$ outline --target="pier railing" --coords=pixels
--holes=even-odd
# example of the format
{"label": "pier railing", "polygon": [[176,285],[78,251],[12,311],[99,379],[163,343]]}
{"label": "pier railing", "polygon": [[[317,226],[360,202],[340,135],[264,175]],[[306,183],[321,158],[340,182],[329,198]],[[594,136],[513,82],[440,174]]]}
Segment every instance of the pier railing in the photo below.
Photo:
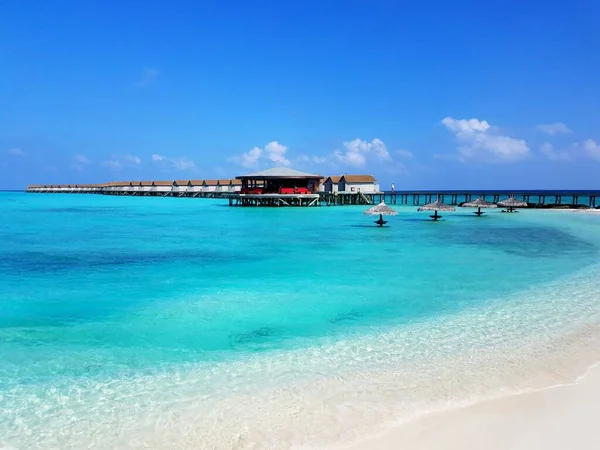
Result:
{"label": "pier railing", "polygon": [[554,205],[559,206],[587,206],[593,208],[600,205],[597,201],[600,196],[600,191],[592,190],[586,191],[580,191],[460,191],[405,191],[389,192],[385,194],[388,203],[392,204],[411,205],[417,206],[429,203],[437,199],[449,205],[458,205],[481,198],[487,201],[494,203],[513,197],[528,203],[530,207]]}

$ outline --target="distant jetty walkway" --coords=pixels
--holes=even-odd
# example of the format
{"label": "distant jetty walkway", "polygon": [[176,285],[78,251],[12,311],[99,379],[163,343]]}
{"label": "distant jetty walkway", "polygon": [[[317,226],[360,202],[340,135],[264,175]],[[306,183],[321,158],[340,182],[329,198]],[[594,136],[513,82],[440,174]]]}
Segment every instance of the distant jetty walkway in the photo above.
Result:
{"label": "distant jetty walkway", "polygon": [[500,190],[496,191],[484,190],[474,190],[470,191],[399,191],[386,194],[390,204],[417,205],[430,203],[436,199],[451,205],[459,205],[465,202],[470,202],[479,198],[495,203],[513,196],[526,202],[531,206],[584,206],[595,208],[600,206],[600,191],[596,190],[566,191],[537,190],[523,191],[516,191]]}
{"label": "distant jetty walkway", "polygon": [[124,196],[148,196],[228,199],[231,206],[325,206],[368,205],[384,201],[389,204],[408,205],[422,205],[434,201],[437,197],[446,204],[455,205],[481,198],[495,203],[512,196],[527,202],[530,207],[586,207],[595,208],[600,207],[600,191],[595,190],[567,191],[507,191],[483,191],[479,190],[465,191],[405,191],[366,193],[360,192],[322,192],[307,194],[266,194],[254,193],[244,194],[232,190],[236,188],[233,180],[219,180],[204,186],[203,181],[196,183],[190,181],[184,183],[160,181],[142,182],[114,182],[102,184],[56,185],[32,185],[27,187],[26,192],[31,193],[66,194],[90,194]]}
{"label": "distant jetty walkway", "polygon": [[239,176],[234,179],[204,180],[140,181],[111,182],[102,184],[33,185],[27,187],[26,192],[35,193],[94,194],[122,196],[148,196],[202,198],[227,198],[230,206],[301,207],[323,206],[370,205],[384,201],[389,204],[412,205],[420,205],[430,203],[437,199],[449,205],[458,205],[480,198],[496,203],[513,196],[523,200],[531,207],[556,207],[563,206],[596,208],[600,191],[396,191],[383,192],[373,175],[346,174],[339,176],[325,176],[308,173],[285,167],[277,167]]}

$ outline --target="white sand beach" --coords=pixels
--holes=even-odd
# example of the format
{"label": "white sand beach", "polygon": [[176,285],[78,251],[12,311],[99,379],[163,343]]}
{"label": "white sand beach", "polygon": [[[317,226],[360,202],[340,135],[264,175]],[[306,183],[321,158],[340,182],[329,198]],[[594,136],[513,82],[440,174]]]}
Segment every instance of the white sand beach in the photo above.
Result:
{"label": "white sand beach", "polygon": [[574,211],[582,213],[600,214],[600,209],[571,209],[568,211]]}
{"label": "white sand beach", "polygon": [[392,450],[400,449],[423,450],[455,450],[474,449],[499,450],[557,450],[600,449],[600,434],[597,430],[598,415],[600,411],[600,366],[593,367],[573,384],[554,387],[535,392],[484,402],[465,408],[430,415],[406,424],[378,437],[353,446],[352,450]]}

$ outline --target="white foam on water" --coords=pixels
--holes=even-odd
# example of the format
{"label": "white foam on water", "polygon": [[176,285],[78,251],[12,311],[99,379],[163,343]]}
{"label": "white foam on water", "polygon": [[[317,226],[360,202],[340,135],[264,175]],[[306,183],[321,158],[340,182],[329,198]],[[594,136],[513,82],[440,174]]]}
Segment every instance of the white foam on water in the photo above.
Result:
{"label": "white foam on water", "polygon": [[253,354],[241,360],[168,366],[146,376],[123,374],[120,378],[66,377],[16,386],[0,394],[0,445],[18,448],[161,448],[270,449],[342,445],[430,412],[467,405],[479,401],[531,390],[571,380],[600,358],[600,296],[597,286],[600,274],[600,266],[594,266],[547,285],[455,314],[395,327],[375,327],[359,335],[324,339],[309,348]]}

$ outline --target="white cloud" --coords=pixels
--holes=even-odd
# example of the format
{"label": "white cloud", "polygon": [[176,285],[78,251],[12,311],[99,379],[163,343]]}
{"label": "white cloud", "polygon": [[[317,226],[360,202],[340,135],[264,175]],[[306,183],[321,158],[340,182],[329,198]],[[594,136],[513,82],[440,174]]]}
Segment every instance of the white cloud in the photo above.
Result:
{"label": "white cloud", "polygon": [[247,152],[228,158],[228,161],[235,163],[247,168],[257,167],[263,160],[278,165],[288,166],[292,163],[286,158],[288,147],[276,141],[272,141],[264,146],[263,148],[258,147],[254,147]]}
{"label": "white cloud", "polygon": [[396,154],[401,158],[404,159],[413,159],[414,157],[413,153],[409,151],[404,149],[399,149],[401,150],[396,150],[395,153]]}
{"label": "white cloud", "polygon": [[76,172],[82,172],[84,171],[84,167],[80,164],[74,164],[72,165],[71,166],[71,170],[72,170]]}
{"label": "white cloud", "polygon": [[128,167],[132,167],[136,168],[141,165],[141,159],[136,156],[127,154],[119,156],[119,155],[114,156],[109,160],[103,162],[103,165],[114,171],[118,171],[124,168]]}
{"label": "white cloud", "polygon": [[74,156],[74,160],[79,164],[89,164],[92,162],[84,155],[80,154]]}
{"label": "white cloud", "polygon": [[328,158],[320,156],[310,156],[305,154],[301,154],[298,158],[295,159],[294,163],[301,164],[315,164],[319,165],[328,162]]}
{"label": "white cloud", "polygon": [[123,166],[118,160],[108,160],[103,163],[103,165],[107,166],[110,169],[116,171],[120,170],[124,167]]}
{"label": "white cloud", "polygon": [[144,68],[141,73],[139,79],[135,83],[136,86],[141,87],[147,87],[151,85],[155,82],[157,78],[160,73],[158,70],[151,68]]}
{"label": "white cloud", "polygon": [[552,136],[559,134],[569,134],[573,132],[563,123],[557,122],[558,123],[546,124],[542,124],[535,127],[540,131]]}
{"label": "white cloud", "polygon": [[233,156],[226,159],[229,161],[238,164],[244,167],[249,168],[257,166],[262,153],[262,149],[258,147],[253,147],[252,149],[239,155]]}
{"label": "white cloud", "polygon": [[131,155],[124,155],[123,158],[123,160],[127,163],[131,165],[139,165],[141,164],[141,160],[139,157]]}
{"label": "white cloud", "polygon": [[547,142],[540,146],[540,152],[550,160],[555,161],[566,161],[573,160],[574,156],[572,151],[564,150],[559,150],[555,149],[553,145]]}
{"label": "white cloud", "polygon": [[289,160],[284,157],[288,149],[288,147],[284,145],[280,144],[276,141],[272,141],[265,146],[264,149],[269,160],[277,164],[287,166],[291,164]]}
{"label": "white cloud", "polygon": [[196,168],[194,161],[188,158],[184,157],[179,157],[181,158],[175,158],[171,160],[172,166],[173,164],[174,169],[179,170],[195,170]]}
{"label": "white cloud", "polygon": [[169,158],[162,155],[156,154],[152,154],[152,161],[161,164],[165,169],[170,170],[187,170],[192,171],[196,170],[196,166],[193,160],[186,157]]}
{"label": "white cloud", "polygon": [[373,155],[374,158],[380,161],[387,161],[392,160],[384,142],[377,138],[373,139],[370,143],[357,138],[355,140],[343,143],[345,150],[336,149],[334,152],[334,158],[341,163],[344,163],[351,166],[360,167],[365,166],[368,156]]}
{"label": "white cloud", "polygon": [[599,161],[600,161],[600,145],[593,140],[591,139],[587,139],[582,143],[582,147],[587,155],[588,156]]}
{"label": "white cloud", "polygon": [[575,142],[563,149],[555,149],[553,145],[547,142],[540,146],[540,152],[550,160],[557,161],[568,161],[583,158],[591,158],[600,161],[600,145],[590,138],[581,142]]}
{"label": "white cloud", "polygon": [[463,162],[473,161],[486,162],[507,162],[519,160],[528,157],[531,153],[526,141],[499,134],[491,127],[487,121],[481,121],[477,119],[462,120],[457,120],[450,117],[445,117],[441,122],[446,128],[454,134],[460,144],[458,151],[458,159]]}
{"label": "white cloud", "polygon": [[25,153],[19,148],[12,148],[7,151],[8,154],[12,156],[25,156]]}

